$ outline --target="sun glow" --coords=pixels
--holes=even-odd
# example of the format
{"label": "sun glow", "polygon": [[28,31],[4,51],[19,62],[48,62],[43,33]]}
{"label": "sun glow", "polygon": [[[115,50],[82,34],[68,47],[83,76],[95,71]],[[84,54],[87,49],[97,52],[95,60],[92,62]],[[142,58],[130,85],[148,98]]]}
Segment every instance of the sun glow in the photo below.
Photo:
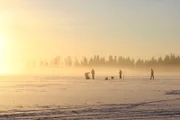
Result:
{"label": "sun glow", "polygon": [[11,59],[9,57],[8,46],[8,42],[6,38],[5,40],[5,38],[1,33],[0,35],[0,75],[9,74],[10,74],[14,71],[13,70],[12,64],[10,64]]}
{"label": "sun glow", "polygon": [[6,53],[5,54],[6,50],[5,52],[6,42],[3,36],[0,34],[0,74],[3,74],[7,72],[7,69],[5,61],[6,63],[6,55],[5,57]]}
{"label": "sun glow", "polygon": [[5,50],[7,41],[5,39],[1,33],[0,36],[0,58],[5,57],[3,55],[5,54]]}
{"label": "sun glow", "polygon": [[5,43],[4,37],[3,39],[0,35],[0,50],[4,49],[5,47],[6,41]]}
{"label": "sun glow", "polygon": [[5,34],[1,34],[4,32],[1,32],[0,35],[0,76],[3,75],[16,74],[20,74],[21,70],[21,67],[18,60],[16,59],[20,56],[17,55],[18,52],[15,50],[18,50],[14,48],[13,50],[12,47],[13,46],[17,45],[13,42],[12,41],[10,42],[9,38],[6,37]]}

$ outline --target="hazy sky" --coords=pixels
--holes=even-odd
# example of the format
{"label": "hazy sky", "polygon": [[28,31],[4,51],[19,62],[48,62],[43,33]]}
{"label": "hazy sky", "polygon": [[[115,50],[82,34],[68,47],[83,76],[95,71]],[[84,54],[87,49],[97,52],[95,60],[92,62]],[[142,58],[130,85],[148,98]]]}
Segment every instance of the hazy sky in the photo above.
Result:
{"label": "hazy sky", "polygon": [[88,56],[96,54],[107,56],[110,54],[116,55],[129,56],[135,58],[149,58],[153,56],[163,56],[168,53],[180,53],[180,46],[179,48],[180,40],[180,0],[0,0],[0,44],[3,44],[3,50],[1,47],[1,56],[11,59],[23,59],[25,60],[30,59],[52,57],[57,55],[66,56]]}

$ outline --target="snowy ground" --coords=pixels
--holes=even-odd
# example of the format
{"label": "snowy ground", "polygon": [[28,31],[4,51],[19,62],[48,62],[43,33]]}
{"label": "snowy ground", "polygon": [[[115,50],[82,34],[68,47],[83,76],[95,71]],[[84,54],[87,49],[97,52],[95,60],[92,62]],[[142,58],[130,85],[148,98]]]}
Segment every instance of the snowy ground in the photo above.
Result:
{"label": "snowy ground", "polygon": [[84,78],[78,77],[62,77],[54,76],[52,77],[0,77],[0,120],[44,120],[77,119],[75,120],[83,119],[109,119],[116,120],[114,119],[133,120],[131,119],[154,120],[180,120],[180,77],[159,77],[154,80],[150,80],[146,77],[127,77],[123,80],[104,80],[104,77],[99,77],[95,80],[84,80]]}

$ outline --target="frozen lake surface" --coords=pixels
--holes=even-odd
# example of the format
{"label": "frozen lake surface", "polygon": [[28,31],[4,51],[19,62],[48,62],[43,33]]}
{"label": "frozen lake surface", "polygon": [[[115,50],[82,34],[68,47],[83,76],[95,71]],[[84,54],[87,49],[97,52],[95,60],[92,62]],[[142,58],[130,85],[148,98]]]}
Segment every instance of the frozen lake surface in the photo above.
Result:
{"label": "frozen lake surface", "polygon": [[95,80],[86,80],[82,77],[70,77],[48,76],[41,76],[21,77],[15,76],[17,77],[0,77],[0,120],[42,120],[79,119],[83,120],[88,119],[121,119],[126,120],[133,119],[162,120],[180,120],[180,77],[159,77],[154,80],[149,80],[148,77],[127,77],[123,80],[104,80],[104,77],[99,77]]}

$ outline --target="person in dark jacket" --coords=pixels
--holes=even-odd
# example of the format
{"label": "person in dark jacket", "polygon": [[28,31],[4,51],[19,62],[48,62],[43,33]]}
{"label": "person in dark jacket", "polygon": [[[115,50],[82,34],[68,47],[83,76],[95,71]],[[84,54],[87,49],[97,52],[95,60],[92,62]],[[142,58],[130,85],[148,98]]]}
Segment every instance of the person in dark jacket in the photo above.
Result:
{"label": "person in dark jacket", "polygon": [[153,79],[154,81],[154,71],[155,70],[151,69],[151,74],[150,79],[152,80]]}
{"label": "person in dark jacket", "polygon": [[95,70],[93,69],[91,70],[92,78],[93,79],[95,79]]}
{"label": "person in dark jacket", "polygon": [[89,74],[91,73],[87,72],[85,74],[85,79],[90,79]]}
{"label": "person in dark jacket", "polygon": [[122,79],[122,70],[120,68],[119,73],[119,79]]}

